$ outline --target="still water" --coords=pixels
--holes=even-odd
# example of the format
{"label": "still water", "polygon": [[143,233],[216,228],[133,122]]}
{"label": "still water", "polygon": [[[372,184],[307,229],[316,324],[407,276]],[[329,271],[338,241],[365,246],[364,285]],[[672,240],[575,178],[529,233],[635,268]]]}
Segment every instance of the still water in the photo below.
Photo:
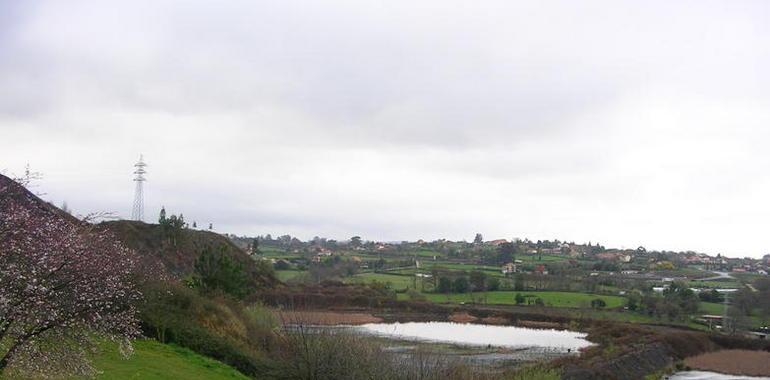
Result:
{"label": "still water", "polygon": [[546,330],[507,326],[498,326],[444,322],[409,322],[407,323],[383,323],[367,324],[355,327],[358,331],[388,338],[446,343],[475,346],[490,346],[512,348],[539,347],[555,349],[561,351],[576,351],[581,348],[593,345],[585,338],[587,334],[563,330]]}
{"label": "still water", "polygon": [[733,375],[727,375],[713,372],[701,371],[682,371],[663,378],[669,380],[749,380],[770,379],[767,377],[753,377]]}

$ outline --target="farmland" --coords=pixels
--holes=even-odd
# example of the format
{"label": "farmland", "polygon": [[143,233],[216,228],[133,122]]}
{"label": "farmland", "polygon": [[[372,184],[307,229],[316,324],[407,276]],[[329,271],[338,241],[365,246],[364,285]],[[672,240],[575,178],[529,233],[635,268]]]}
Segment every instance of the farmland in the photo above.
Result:
{"label": "farmland", "polygon": [[348,281],[352,283],[370,283],[374,281],[389,285],[393,290],[402,291],[409,287],[412,287],[414,282],[414,276],[408,275],[377,273],[363,273],[348,278]]}
{"label": "farmland", "polygon": [[[516,294],[520,294],[526,298],[531,305],[537,297],[542,299],[545,306],[552,307],[581,308],[590,308],[592,300],[599,299],[603,300],[606,304],[605,308],[614,308],[623,306],[626,301],[624,297],[568,292],[534,291],[487,291],[489,292],[454,294],[441,294],[431,293],[425,295],[428,300],[439,303],[482,303],[504,305],[516,305],[515,298]],[[407,295],[398,295],[402,299],[406,299]]]}

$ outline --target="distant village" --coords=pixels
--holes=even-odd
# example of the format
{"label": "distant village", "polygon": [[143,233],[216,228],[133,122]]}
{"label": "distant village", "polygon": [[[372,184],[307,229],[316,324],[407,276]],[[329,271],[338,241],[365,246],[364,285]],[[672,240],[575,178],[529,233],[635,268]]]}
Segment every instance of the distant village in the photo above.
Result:
{"label": "distant village", "polygon": [[[365,241],[356,236],[346,241],[338,241],[317,237],[306,242],[287,235],[274,238],[269,235],[254,237],[229,235],[229,238],[244,249],[251,251],[255,243],[265,249],[280,249],[295,256],[290,264],[300,264],[305,261],[318,263],[333,256],[343,256],[368,268],[367,258],[371,259],[371,255],[387,257],[412,257],[412,261],[419,267],[420,261],[443,260],[461,262],[476,261],[481,264],[498,264],[502,274],[525,273],[549,275],[548,260],[542,261],[543,257],[560,258],[553,263],[566,261],[574,263],[589,261],[600,264],[594,266],[597,270],[588,275],[598,276],[601,272],[629,276],[671,272],[671,276],[662,277],[663,282],[677,280],[676,270],[690,267],[705,271],[766,275],[770,269],[770,253],[760,258],[734,258],[695,252],[649,251],[642,247],[631,249],[606,248],[600,244],[553,241],[541,241],[496,239],[486,241],[477,237],[474,242],[452,241],[441,239],[429,242],[422,240],[411,242],[387,242]],[[501,261],[501,248],[507,249],[510,259]],[[531,264],[527,258],[538,258],[539,264]],[[286,259],[271,258],[274,264]],[[424,254],[430,252],[438,253],[432,256]]]}

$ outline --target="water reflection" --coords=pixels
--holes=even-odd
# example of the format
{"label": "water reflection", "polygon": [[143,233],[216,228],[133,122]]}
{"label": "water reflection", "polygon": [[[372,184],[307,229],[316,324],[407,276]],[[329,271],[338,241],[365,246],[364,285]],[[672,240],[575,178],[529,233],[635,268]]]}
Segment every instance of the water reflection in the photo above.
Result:
{"label": "water reflection", "polygon": [[712,372],[700,371],[683,371],[663,378],[669,380],[749,380],[770,379],[767,377],[753,377],[734,375],[729,375]]}
{"label": "water reflection", "polygon": [[382,323],[361,325],[356,328],[362,332],[392,338],[412,340],[417,340],[478,346],[489,346],[513,348],[534,347],[543,347],[556,349],[560,351],[575,351],[593,344],[585,339],[586,334],[578,332],[559,330],[545,330],[508,326],[496,326],[472,324],[464,324],[448,322],[409,322],[386,324]]}

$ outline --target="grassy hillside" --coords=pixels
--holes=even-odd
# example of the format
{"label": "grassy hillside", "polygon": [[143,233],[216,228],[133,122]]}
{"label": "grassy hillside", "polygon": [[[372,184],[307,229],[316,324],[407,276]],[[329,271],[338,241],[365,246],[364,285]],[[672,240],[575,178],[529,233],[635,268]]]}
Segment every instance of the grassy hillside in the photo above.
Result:
{"label": "grassy hillside", "polygon": [[134,342],[135,353],[128,359],[124,359],[119,353],[115,344],[106,344],[104,352],[97,357],[94,364],[101,373],[97,378],[105,380],[132,379],[154,380],[165,379],[199,379],[204,380],[249,379],[234,369],[220,362],[199,355],[189,350],[176,346],[162,344],[153,340],[140,340]]}
{"label": "grassy hillside", "polygon": [[257,287],[272,287],[278,283],[270,266],[258,267],[257,263],[245,252],[224,236],[208,231],[189,229],[183,229],[180,237],[175,243],[166,235],[159,224],[151,224],[135,221],[121,220],[101,223],[99,224],[111,232],[128,247],[136,251],[146,260],[162,263],[168,272],[179,277],[183,277],[192,273],[195,261],[206,248],[217,249],[221,247],[228,256],[243,265],[246,272]]}

